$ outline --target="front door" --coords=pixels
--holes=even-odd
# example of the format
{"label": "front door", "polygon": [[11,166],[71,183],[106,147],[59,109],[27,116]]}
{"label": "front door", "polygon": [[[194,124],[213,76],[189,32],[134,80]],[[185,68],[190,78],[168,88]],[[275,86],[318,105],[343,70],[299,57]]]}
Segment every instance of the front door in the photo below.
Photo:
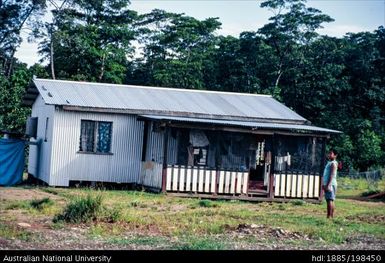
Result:
{"label": "front door", "polygon": [[249,192],[254,193],[267,194],[269,187],[269,179],[271,164],[272,157],[271,142],[271,138],[266,136],[261,136],[256,136],[255,149],[255,156],[253,156],[252,161],[256,163],[250,163],[249,186]]}

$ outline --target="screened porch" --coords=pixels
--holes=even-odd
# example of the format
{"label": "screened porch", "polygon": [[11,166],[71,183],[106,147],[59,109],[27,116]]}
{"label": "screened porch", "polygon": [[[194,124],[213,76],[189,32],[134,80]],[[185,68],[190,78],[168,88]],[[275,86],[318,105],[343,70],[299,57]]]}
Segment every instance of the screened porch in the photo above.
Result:
{"label": "screened porch", "polygon": [[321,195],[320,188],[320,173],[324,158],[324,149],[325,137],[317,134],[302,134],[279,131],[246,129],[242,127],[225,126],[178,122],[164,122],[156,120],[147,120],[145,127],[145,139],[143,149],[143,165],[141,181],[143,185],[155,188],[171,194],[217,198],[246,199],[283,199],[298,198],[319,200]]}

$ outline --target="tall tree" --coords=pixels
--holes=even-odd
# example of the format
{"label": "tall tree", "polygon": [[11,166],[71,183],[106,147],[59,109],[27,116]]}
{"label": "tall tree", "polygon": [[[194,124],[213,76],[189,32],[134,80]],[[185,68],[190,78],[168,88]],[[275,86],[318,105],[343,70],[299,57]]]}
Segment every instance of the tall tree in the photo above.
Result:
{"label": "tall tree", "polygon": [[59,9],[53,10],[54,17],[52,31],[47,34],[45,39],[42,41],[40,51],[44,58],[55,64],[55,68],[50,72],[61,78],[105,82],[122,83],[124,80],[129,57],[133,54],[132,42],[134,38],[133,22],[137,13],[129,9],[129,0],[71,0],[69,4]]}
{"label": "tall tree", "polygon": [[64,0],[58,1],[52,0],[48,0],[53,9],[52,13],[57,14],[53,16],[53,21],[50,23],[45,23],[46,31],[45,35],[48,39],[49,45],[49,60],[50,68],[52,79],[56,78],[55,72],[54,53],[54,46],[56,35],[56,30],[55,25],[59,24],[58,23],[57,19],[61,17],[60,15],[62,11],[66,6],[67,5],[71,5],[73,1],[69,0]]}
{"label": "tall tree", "polygon": [[8,78],[12,73],[13,66],[15,62],[14,55],[18,46],[19,46],[22,40],[21,35],[21,31],[27,27],[28,25],[30,34],[36,33],[41,25],[39,18],[42,16],[46,7],[46,0],[12,0],[2,1],[0,0],[0,61],[1,59],[0,69],[3,75]]}
{"label": "tall tree", "polygon": [[[221,25],[217,18],[210,18],[200,21],[194,18],[180,14],[169,13],[162,10],[153,10],[152,12],[141,16],[141,20],[138,24],[142,33],[140,43],[144,46],[143,53],[143,65],[148,73],[147,84],[176,87],[181,88],[195,88],[200,89],[204,88],[204,82],[203,73],[205,69],[205,62],[209,60],[215,46],[216,40],[214,33]],[[144,69],[138,69],[140,73]]]}
{"label": "tall tree", "polygon": [[275,76],[270,70],[276,62],[273,50],[256,32],[242,32],[239,38],[229,36],[227,37],[221,37],[213,59],[216,63],[217,71],[217,77],[216,81],[217,89],[227,91],[251,93],[269,94],[273,94],[274,91],[269,84]]}
{"label": "tall tree", "polygon": [[32,72],[26,68],[26,64],[20,63],[16,61],[14,68],[14,72],[8,80],[4,79],[0,85],[0,130],[6,130],[10,131],[23,133],[25,128],[26,117],[30,114],[30,109],[22,106],[22,98],[26,88],[32,76]]}
{"label": "tall tree", "polygon": [[301,63],[301,55],[299,49],[305,46],[318,36],[316,30],[322,27],[322,23],[334,21],[333,19],[327,15],[321,13],[321,11],[317,9],[305,6],[306,0],[268,0],[261,3],[261,7],[270,9],[274,15],[268,19],[271,21],[258,30],[258,33],[262,35],[269,45],[274,48],[274,52],[277,59],[277,63],[273,69],[276,75],[274,83],[272,83],[277,95],[280,91],[280,87],[279,87],[282,76],[291,65]]}

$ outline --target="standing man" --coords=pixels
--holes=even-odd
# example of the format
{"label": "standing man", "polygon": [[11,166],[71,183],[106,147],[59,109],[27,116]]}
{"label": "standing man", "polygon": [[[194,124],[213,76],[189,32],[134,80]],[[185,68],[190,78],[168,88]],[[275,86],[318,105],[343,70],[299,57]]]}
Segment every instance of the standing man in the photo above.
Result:
{"label": "standing man", "polygon": [[336,160],[338,154],[335,149],[330,149],[328,156],[329,162],[326,164],[323,175],[323,183],[322,187],[325,193],[325,197],[327,204],[327,218],[333,218],[334,216],[335,205],[334,202],[336,196],[337,184],[337,179],[336,181],[337,173],[338,163]]}

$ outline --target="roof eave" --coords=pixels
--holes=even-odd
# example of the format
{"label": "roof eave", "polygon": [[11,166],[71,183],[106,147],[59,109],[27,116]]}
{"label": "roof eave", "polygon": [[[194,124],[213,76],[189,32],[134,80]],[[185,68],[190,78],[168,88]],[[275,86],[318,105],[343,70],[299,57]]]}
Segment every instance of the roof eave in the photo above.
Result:
{"label": "roof eave", "polygon": [[141,115],[157,115],[161,116],[178,117],[199,118],[212,119],[224,120],[245,121],[254,121],[270,123],[276,123],[299,124],[305,124],[309,121],[305,120],[290,120],[284,119],[262,118],[257,118],[241,116],[236,116],[222,115],[195,113],[190,112],[162,111],[153,110],[123,109],[102,108],[90,107],[79,106],[67,105],[55,105],[60,107],[66,111],[78,111],[110,113],[126,114]]}
{"label": "roof eave", "polygon": [[[267,128],[269,127],[260,127],[246,126],[241,124],[237,125],[238,124],[204,123],[198,121],[194,122],[193,120],[189,121],[177,120],[157,118],[149,116],[145,116],[141,115],[143,116],[138,116],[138,120],[146,120],[159,121],[167,123],[170,125],[177,123],[186,125],[194,123],[204,126],[225,126],[236,127],[256,132],[259,131],[274,133],[279,133],[279,131],[283,131],[290,132],[291,136],[293,134],[299,135],[303,134],[304,135],[316,135],[325,136],[329,137],[330,134],[341,134],[344,132],[323,128],[320,130],[309,130],[297,128],[273,127]],[[279,124],[289,124],[287,123],[281,123]],[[313,128],[321,128],[315,126]],[[269,122],[272,123],[274,122]]]}
{"label": "roof eave", "polygon": [[26,90],[22,98],[22,106],[27,107],[28,107],[32,106],[39,94],[39,91],[33,81],[31,81],[28,85]]}

